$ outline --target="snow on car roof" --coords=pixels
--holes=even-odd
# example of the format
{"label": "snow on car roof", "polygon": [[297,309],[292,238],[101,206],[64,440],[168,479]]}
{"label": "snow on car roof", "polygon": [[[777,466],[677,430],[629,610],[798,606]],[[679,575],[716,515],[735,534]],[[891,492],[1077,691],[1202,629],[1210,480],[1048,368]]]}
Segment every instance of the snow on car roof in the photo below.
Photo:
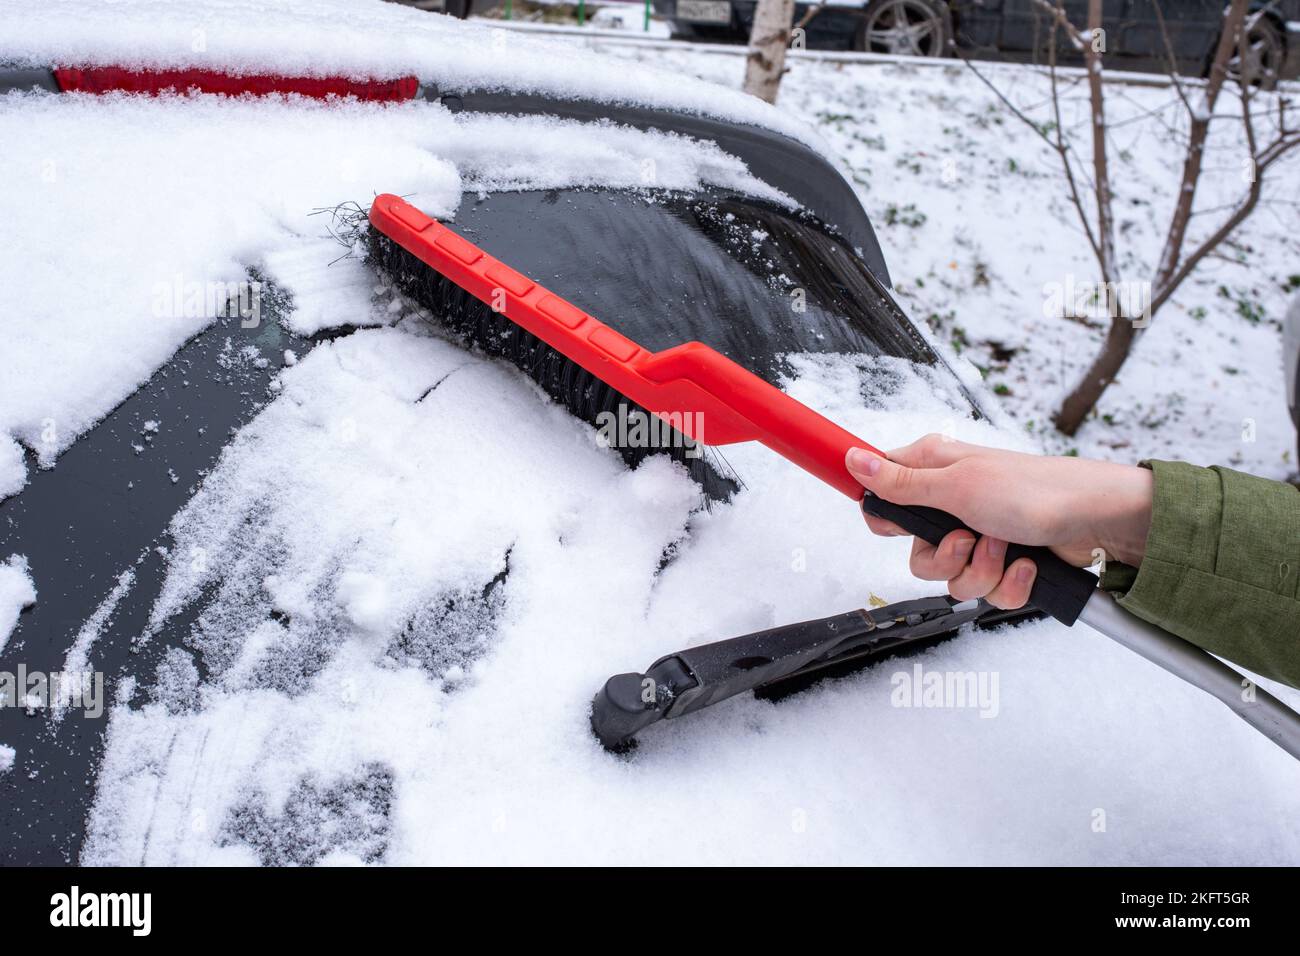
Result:
{"label": "snow on car roof", "polygon": [[494,90],[677,110],[773,129],[826,152],[823,140],[805,123],[751,96],[687,76],[611,59],[536,38],[375,0],[266,0],[253,4],[239,0],[121,0],[110,5],[64,0],[0,0],[5,29],[0,37],[0,61],[31,67],[113,65],[147,68],[205,67],[238,72],[390,79],[412,74],[441,91]]}
{"label": "snow on car roof", "polygon": [[325,238],[326,222],[313,211],[350,201],[365,204],[378,192],[399,192],[435,216],[453,213],[463,192],[593,186],[695,190],[709,183],[790,206],[790,199],[750,175],[743,163],[713,145],[673,134],[546,118],[451,113],[436,103],[413,102],[391,107],[365,103],[172,97],[12,95],[0,99],[0,173],[11,187],[0,193],[0,218],[21,225],[22,241],[0,261],[0,285],[7,298],[5,374],[0,376],[0,498],[21,489],[26,473],[15,441],[21,441],[47,466],[226,307],[226,291],[242,289],[251,266],[261,268],[303,298],[289,325],[306,335],[332,325],[373,325],[368,303],[371,275]]}

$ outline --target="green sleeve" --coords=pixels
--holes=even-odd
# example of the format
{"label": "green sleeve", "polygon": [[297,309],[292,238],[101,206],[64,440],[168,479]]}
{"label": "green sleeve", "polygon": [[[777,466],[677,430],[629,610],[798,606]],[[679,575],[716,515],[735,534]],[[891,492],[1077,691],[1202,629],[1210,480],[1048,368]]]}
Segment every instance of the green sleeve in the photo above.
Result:
{"label": "green sleeve", "polygon": [[1143,462],[1155,475],[1152,525],[1140,569],[1109,563],[1102,577],[1102,587],[1123,594],[1118,600],[1125,609],[1213,653],[1269,678],[1300,688],[1300,489],[1220,467],[1202,468],[1178,462]]}

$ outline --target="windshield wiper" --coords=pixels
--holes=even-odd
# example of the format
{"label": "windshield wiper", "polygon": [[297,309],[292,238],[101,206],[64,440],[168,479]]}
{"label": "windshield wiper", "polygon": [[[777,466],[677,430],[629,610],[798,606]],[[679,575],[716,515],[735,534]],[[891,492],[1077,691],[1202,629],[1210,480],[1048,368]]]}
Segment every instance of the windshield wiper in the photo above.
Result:
{"label": "windshield wiper", "polygon": [[782,626],[672,653],[660,658],[644,672],[613,675],[592,700],[591,728],[607,750],[624,751],[634,743],[634,735],[657,721],[679,717],[750,690],[777,697],[784,685],[797,685],[812,676],[852,661],[869,662],[897,654],[910,645],[931,644],[968,624],[988,626],[1042,616],[1035,610],[1002,611],[981,600],[964,602],[944,596],[905,601],[877,608],[856,610],[825,618]]}

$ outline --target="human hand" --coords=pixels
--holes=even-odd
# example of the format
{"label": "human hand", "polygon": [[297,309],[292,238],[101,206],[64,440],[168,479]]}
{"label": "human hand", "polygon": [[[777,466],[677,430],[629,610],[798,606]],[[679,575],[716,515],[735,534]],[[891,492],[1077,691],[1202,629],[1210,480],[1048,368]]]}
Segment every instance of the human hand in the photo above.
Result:
{"label": "human hand", "polygon": [[[947,581],[950,593],[961,601],[982,597],[998,608],[1017,609],[1027,603],[1037,571],[1032,559],[1021,558],[1004,567],[1007,543],[1047,547],[1068,563],[1081,567],[1092,563],[1099,548],[1107,557],[1135,565],[1141,562],[1150,525],[1154,478],[1149,470],[1135,466],[1077,458],[1037,456],[968,444],[932,434],[912,444],[889,452],[885,460],[863,449],[851,449],[845,458],[848,471],[869,491],[895,504],[929,506],[951,513],[979,534],[954,530],[937,547],[917,538],[913,543],[910,569],[919,579]],[[877,535],[892,536],[909,534],[891,522],[866,515],[867,526]]]}

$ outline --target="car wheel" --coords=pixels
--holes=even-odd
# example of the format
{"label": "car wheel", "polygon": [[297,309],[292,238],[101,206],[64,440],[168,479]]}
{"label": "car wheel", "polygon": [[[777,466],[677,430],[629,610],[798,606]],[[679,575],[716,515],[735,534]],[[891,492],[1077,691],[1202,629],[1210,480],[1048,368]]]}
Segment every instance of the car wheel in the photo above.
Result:
{"label": "car wheel", "polygon": [[1256,86],[1270,91],[1276,87],[1285,56],[1285,42],[1280,29],[1274,21],[1262,15],[1257,15],[1227,65],[1228,75],[1241,83]]}
{"label": "car wheel", "polygon": [[857,51],[916,56],[935,57],[945,55],[948,36],[948,24],[945,8],[929,0],[873,0],[865,11],[856,35],[854,47]]}

